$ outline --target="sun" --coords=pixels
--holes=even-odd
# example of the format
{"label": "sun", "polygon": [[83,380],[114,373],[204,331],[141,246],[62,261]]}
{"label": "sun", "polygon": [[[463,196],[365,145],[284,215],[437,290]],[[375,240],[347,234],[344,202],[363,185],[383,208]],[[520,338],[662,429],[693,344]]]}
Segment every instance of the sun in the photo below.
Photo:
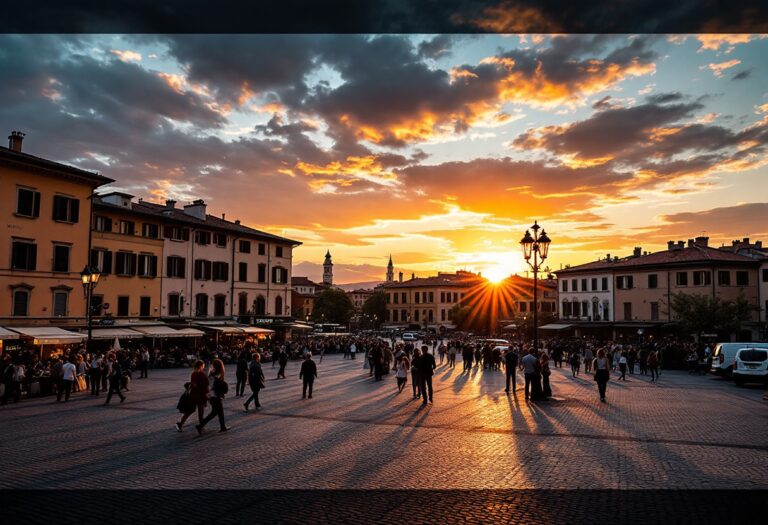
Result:
{"label": "sun", "polygon": [[488,279],[492,283],[497,284],[511,275],[510,270],[508,266],[503,266],[499,265],[485,268],[482,272],[482,275]]}

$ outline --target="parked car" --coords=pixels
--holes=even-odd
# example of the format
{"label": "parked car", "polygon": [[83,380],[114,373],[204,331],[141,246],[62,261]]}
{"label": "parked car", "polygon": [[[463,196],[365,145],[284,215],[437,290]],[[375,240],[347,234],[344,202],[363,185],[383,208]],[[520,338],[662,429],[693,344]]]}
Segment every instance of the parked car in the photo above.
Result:
{"label": "parked car", "polygon": [[744,348],[761,348],[768,349],[768,343],[753,343],[737,342],[733,343],[729,342],[717,343],[713,352],[711,369],[712,373],[725,377],[731,377],[733,369],[733,365],[737,351]]}
{"label": "parked car", "polygon": [[742,348],[737,351],[734,361],[732,374],[735,383],[739,386],[751,382],[764,383],[768,380],[768,348]]}
{"label": "parked car", "polygon": [[417,335],[413,333],[409,332],[404,332],[401,337],[403,341],[417,341]]}

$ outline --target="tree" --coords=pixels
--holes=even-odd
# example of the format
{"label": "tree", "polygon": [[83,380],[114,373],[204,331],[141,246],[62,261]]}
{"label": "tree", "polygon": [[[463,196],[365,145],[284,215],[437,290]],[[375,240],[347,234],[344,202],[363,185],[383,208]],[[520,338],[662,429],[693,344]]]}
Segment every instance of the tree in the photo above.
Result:
{"label": "tree", "polygon": [[736,300],[724,300],[708,295],[677,293],[671,296],[670,307],[674,317],[678,320],[684,329],[696,333],[699,338],[705,331],[722,331],[730,334],[740,329],[741,324],[751,319],[751,312],[755,309],[741,294]]}
{"label": "tree", "polygon": [[367,315],[371,318],[375,318],[379,323],[386,320],[386,292],[379,290],[373,293],[365,302],[362,307],[363,314]]}
{"label": "tree", "polygon": [[323,320],[330,323],[347,324],[354,312],[354,306],[351,300],[343,290],[334,288],[329,288],[319,293],[315,301],[315,306],[312,315],[314,321],[319,321]]}

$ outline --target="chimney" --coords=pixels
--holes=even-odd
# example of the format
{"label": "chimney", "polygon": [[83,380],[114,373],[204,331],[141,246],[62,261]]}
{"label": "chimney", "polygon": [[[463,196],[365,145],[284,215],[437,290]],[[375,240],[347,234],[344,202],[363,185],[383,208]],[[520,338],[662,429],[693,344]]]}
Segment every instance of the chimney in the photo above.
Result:
{"label": "chimney", "polygon": [[744,237],[742,240],[743,244],[748,245],[749,245],[749,237]]}
{"label": "chimney", "polygon": [[695,246],[695,244],[694,239],[688,239],[687,245],[689,249]]}
{"label": "chimney", "polygon": [[695,243],[697,246],[704,247],[708,247],[708,243],[709,237],[704,236],[700,236],[695,238]]}
{"label": "chimney", "polygon": [[403,282],[403,272],[399,272],[399,282]]}
{"label": "chimney", "polygon": [[222,213],[222,217],[221,215],[222,220],[226,220],[225,217],[225,213]]}
{"label": "chimney", "polygon": [[762,241],[756,241],[755,244],[755,248],[758,249],[762,249]]}
{"label": "chimney", "polygon": [[176,202],[175,200],[167,199],[166,200],[166,208],[171,209],[175,209]]}
{"label": "chimney", "polygon": [[673,241],[669,241],[667,242],[668,250],[673,250],[675,247],[675,242]]}
{"label": "chimney", "polygon": [[411,279],[413,279],[411,280],[415,279],[415,273],[412,273]]}
{"label": "chimney", "polygon": [[641,247],[634,247],[633,256],[636,257],[640,257],[642,253],[642,251]]}
{"label": "chimney", "polygon": [[682,249],[685,248],[685,242],[683,241],[678,241],[677,243],[677,247],[678,249]]}
{"label": "chimney", "polygon": [[8,137],[9,141],[9,146],[8,146],[11,151],[18,152],[22,152],[22,142],[25,136],[25,133],[18,131],[12,131]]}
{"label": "chimney", "polygon": [[237,219],[233,222],[237,225],[240,225],[241,223],[239,219]]}
{"label": "chimney", "polygon": [[199,199],[192,202],[192,204],[184,206],[184,213],[204,221],[206,217],[206,205],[203,199]]}

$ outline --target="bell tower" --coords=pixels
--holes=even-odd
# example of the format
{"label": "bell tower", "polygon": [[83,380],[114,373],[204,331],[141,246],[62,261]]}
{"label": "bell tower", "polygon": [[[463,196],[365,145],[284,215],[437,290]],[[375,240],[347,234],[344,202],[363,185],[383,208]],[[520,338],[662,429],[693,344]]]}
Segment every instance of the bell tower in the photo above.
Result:
{"label": "bell tower", "polygon": [[394,280],[394,272],[392,259],[390,254],[389,260],[387,268],[386,278],[386,282],[393,282]]}
{"label": "bell tower", "polygon": [[333,283],[333,265],[330,252],[328,250],[325,256],[325,260],[323,264],[323,284],[330,287]]}

